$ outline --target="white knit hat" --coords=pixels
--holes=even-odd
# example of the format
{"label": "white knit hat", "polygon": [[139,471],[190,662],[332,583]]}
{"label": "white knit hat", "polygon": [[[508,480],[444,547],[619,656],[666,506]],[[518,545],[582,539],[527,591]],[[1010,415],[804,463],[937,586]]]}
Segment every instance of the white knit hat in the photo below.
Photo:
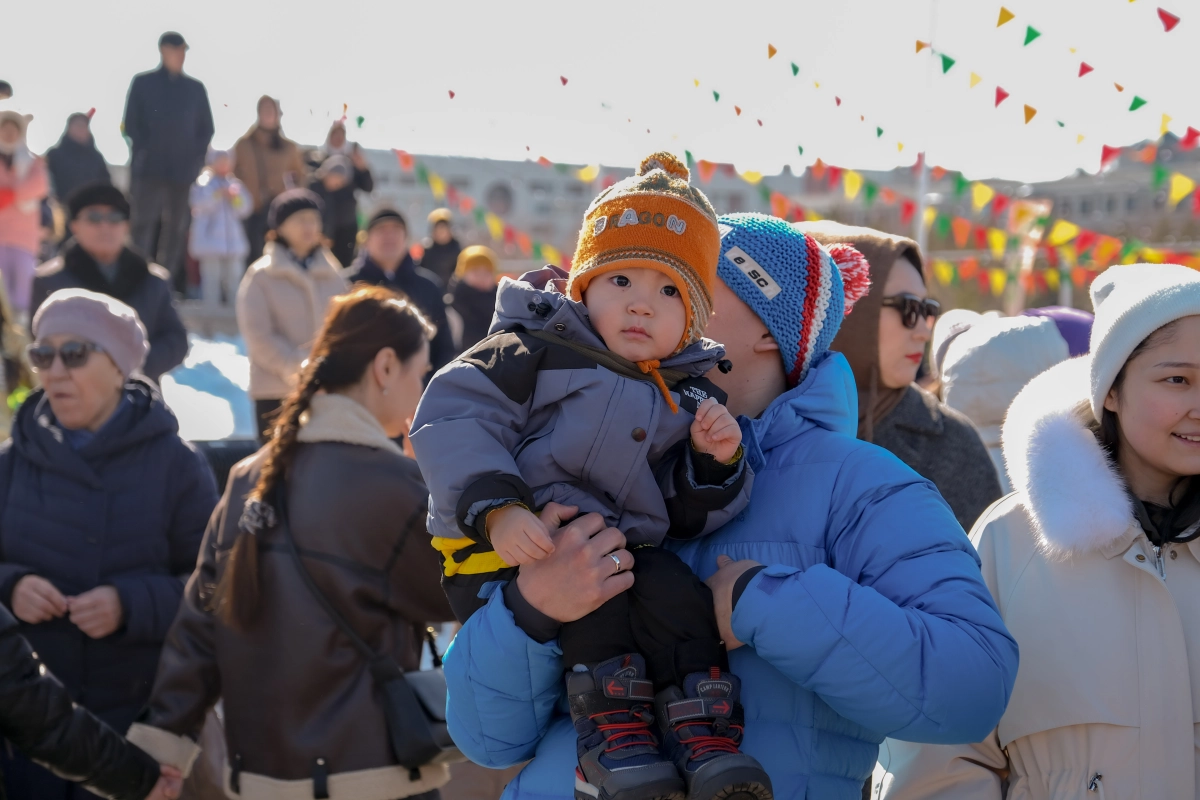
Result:
{"label": "white knit hat", "polygon": [[1169,264],[1136,264],[1111,267],[1098,276],[1090,288],[1095,315],[1090,344],[1091,359],[1090,374],[1091,406],[1096,419],[1101,419],[1105,400],[1117,376],[1136,347],[1158,329],[1178,319],[1200,314],[1200,273],[1184,266]]}

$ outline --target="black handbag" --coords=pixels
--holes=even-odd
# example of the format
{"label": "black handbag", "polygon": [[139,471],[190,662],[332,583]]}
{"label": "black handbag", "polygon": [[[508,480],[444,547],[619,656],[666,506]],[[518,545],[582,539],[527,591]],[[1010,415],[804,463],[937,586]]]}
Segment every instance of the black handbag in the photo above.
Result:
{"label": "black handbag", "polygon": [[412,771],[412,780],[418,780],[420,767],[433,764],[448,764],[466,760],[449,735],[446,719],[447,689],[441,659],[437,652],[432,628],[426,628],[425,636],[430,646],[434,666],[431,670],[403,672],[391,654],[377,652],[356,633],[320,590],[304,565],[288,522],[287,497],[284,485],[280,480],[277,497],[280,527],[297,568],[307,587],[331,619],[367,661],[373,679],[381,695],[382,707],[393,753],[398,763]]}

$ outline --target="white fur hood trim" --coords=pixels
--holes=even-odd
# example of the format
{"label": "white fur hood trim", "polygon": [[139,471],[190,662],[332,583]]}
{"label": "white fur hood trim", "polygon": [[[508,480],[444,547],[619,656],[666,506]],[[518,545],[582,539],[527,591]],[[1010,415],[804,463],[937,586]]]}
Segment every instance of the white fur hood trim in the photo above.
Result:
{"label": "white fur hood trim", "polygon": [[1093,417],[1090,406],[1090,358],[1085,356],[1058,364],[1032,380],[1015,399],[1008,412],[1002,431],[1003,452],[1014,489],[1023,494],[1040,547],[1051,557],[1066,558],[1085,551],[1102,550],[1126,534],[1135,522],[1123,479],[1087,426]]}

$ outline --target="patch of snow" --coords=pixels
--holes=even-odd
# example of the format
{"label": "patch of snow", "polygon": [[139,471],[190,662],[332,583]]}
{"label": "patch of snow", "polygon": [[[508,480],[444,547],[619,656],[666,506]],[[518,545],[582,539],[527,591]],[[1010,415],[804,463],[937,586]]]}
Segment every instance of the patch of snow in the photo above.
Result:
{"label": "patch of snow", "polygon": [[190,334],[190,351],[183,364],[162,378],[161,389],[164,399],[179,419],[181,436],[187,440],[204,441],[227,439],[254,438],[257,432],[252,401],[248,395],[249,363],[241,337],[219,336],[210,339]]}

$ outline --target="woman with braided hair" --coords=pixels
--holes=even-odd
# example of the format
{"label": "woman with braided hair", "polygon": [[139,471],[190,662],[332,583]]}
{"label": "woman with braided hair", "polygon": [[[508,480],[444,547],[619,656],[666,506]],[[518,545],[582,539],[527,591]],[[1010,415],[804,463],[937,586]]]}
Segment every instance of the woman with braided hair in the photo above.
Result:
{"label": "woman with braided hair", "polygon": [[427,491],[415,462],[392,441],[407,431],[428,371],[430,326],[410,302],[382,287],[365,287],[335,298],[292,394],[284,400],[270,441],[260,452],[236,466],[205,535],[200,563],[188,584],[183,605],[170,633],[146,715],[130,732],[131,739],[155,756],[186,771],[199,751],[195,743],[208,708],[223,696],[230,770],[227,789],[246,800],[281,797],[319,797],[377,800],[433,795],[449,776],[445,766],[426,767],[412,774],[394,761],[383,710],[366,661],[313,595],[295,560],[290,539],[314,584],[352,629],[376,651],[391,655],[404,671],[417,669],[425,624],[452,618],[438,582],[438,559],[424,531]]}

